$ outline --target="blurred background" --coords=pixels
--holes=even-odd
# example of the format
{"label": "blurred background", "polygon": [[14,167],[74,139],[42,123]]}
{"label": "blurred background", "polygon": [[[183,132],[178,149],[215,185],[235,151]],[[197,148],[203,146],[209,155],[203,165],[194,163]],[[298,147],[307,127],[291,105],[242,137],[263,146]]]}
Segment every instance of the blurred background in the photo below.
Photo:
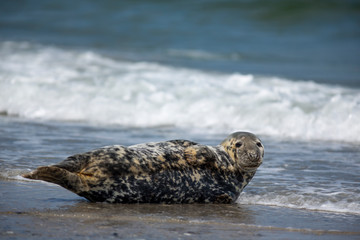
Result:
{"label": "blurred background", "polygon": [[147,127],[172,126],[193,129],[204,128],[222,133],[241,129],[245,129],[272,136],[296,137],[331,140],[360,141],[360,83],[360,2],[352,0],[332,0],[322,1],[300,0],[249,0],[149,1],[49,1],[45,0],[23,1],[1,1],[0,6],[0,111],[4,115],[11,115],[34,119],[89,122],[97,124],[116,124],[124,126]]}
{"label": "blurred background", "polygon": [[22,41],[73,48],[91,49],[113,57],[123,59],[152,61],[179,66],[219,71],[282,76],[294,79],[301,79],[359,87],[360,37],[360,2],[355,0],[329,0],[325,1],[295,0],[290,1],[282,0],[226,0],[172,1],[154,0],[116,1],[112,0],[98,1],[29,1],[22,0],[18,1],[0,1],[0,34],[1,40]]}

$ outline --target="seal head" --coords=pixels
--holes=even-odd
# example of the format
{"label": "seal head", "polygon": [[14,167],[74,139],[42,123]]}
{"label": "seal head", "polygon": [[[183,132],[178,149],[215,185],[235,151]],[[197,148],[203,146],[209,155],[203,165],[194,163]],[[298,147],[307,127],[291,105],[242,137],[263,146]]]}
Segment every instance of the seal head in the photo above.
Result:
{"label": "seal head", "polygon": [[227,137],[224,141],[220,144],[234,161],[237,166],[242,170],[248,172],[255,172],[260,165],[262,164],[262,160],[264,156],[264,148],[259,138],[255,135],[251,133],[247,132],[235,132]]}

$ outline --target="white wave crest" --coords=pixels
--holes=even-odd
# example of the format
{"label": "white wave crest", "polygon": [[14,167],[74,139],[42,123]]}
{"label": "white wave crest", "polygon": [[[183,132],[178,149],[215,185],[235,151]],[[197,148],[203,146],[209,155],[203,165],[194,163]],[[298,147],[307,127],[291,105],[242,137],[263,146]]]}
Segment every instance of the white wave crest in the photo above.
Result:
{"label": "white wave crest", "polygon": [[17,115],[24,118],[72,121],[83,121],[101,124],[117,124],[136,127],[149,127],[169,125],[177,127],[218,132],[227,132],[241,129],[267,135],[305,139],[337,140],[360,143],[360,90],[318,84],[311,82],[294,81],[275,77],[262,77],[237,73],[224,74],[172,67],[146,62],[130,62],[112,59],[90,51],[76,51],[25,43],[9,42],[1,42],[0,49],[2,60],[0,67],[0,112]]}

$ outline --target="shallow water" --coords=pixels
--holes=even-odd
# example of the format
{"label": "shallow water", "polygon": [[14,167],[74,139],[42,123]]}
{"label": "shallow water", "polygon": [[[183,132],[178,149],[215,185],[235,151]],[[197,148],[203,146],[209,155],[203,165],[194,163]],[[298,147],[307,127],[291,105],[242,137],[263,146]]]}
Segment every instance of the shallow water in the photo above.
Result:
{"label": "shallow water", "polygon": [[[178,138],[185,138],[209,145],[216,145],[226,136],[197,134],[174,128],[134,129],[95,126],[77,123],[34,122],[2,117],[0,123],[1,134],[0,141],[1,170],[0,181],[1,195],[0,206],[3,236],[19,238],[29,236],[47,238],[58,234],[62,227],[67,229],[66,237],[98,237],[102,238],[113,237],[158,239],[175,238],[206,238],[215,239],[223,234],[227,238],[234,238],[238,237],[260,239],[296,238],[311,239],[316,235],[323,239],[337,239],[345,236],[350,239],[359,237],[358,227],[360,222],[359,189],[360,184],[358,179],[360,152],[357,145],[335,142],[305,142],[290,140],[279,140],[266,136],[261,136],[266,150],[264,162],[235,205],[136,205],[116,205],[88,202],[84,199],[56,185],[24,179],[19,175],[38,166],[56,163],[70,155],[106,145],[116,144],[129,145],[141,142],[157,141]],[[34,228],[30,227],[34,222],[39,226]],[[12,225],[16,222],[21,224]],[[43,231],[45,225],[47,230]]]}

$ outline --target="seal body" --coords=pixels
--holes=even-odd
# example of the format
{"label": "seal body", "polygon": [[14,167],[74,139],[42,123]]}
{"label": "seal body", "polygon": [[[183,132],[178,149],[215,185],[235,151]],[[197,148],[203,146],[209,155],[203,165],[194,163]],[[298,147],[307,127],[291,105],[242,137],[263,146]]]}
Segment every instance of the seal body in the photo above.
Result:
{"label": "seal body", "polygon": [[57,184],[93,202],[130,203],[230,203],[235,201],[243,189],[253,177],[257,168],[261,165],[264,154],[264,149],[260,141],[255,135],[245,132],[238,132],[231,135],[218,146],[212,147],[185,140],[175,140],[163,142],[142,144],[126,147],[118,145],[105,147],[92,151],[71,156],[56,165],[41,167],[31,173],[23,176],[28,178],[43,180]]}

